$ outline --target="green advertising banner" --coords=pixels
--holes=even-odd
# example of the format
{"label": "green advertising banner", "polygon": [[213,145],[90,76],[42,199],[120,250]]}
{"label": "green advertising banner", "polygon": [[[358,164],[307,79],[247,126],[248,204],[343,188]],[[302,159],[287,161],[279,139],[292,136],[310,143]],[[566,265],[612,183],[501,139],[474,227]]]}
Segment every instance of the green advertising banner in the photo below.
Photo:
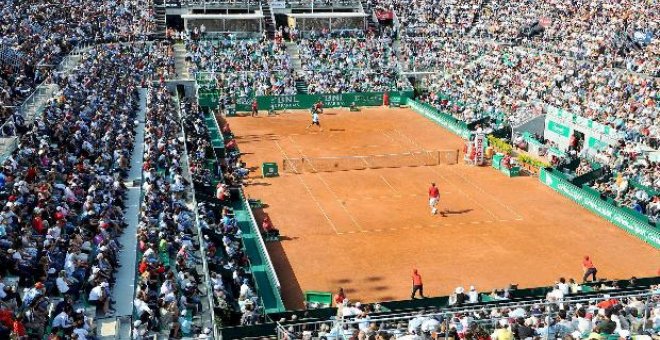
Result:
{"label": "green advertising banner", "polygon": [[395,92],[389,92],[389,101],[390,105],[398,106],[403,105],[407,105],[407,103],[408,99],[413,97],[413,91],[397,91],[399,92],[393,91]]}
{"label": "green advertising banner", "polygon": [[560,108],[549,105],[546,108],[547,113],[560,119],[571,122],[579,126],[581,130],[591,131],[597,133],[603,134],[610,137],[615,139],[620,137],[615,130],[611,127],[592,120],[566,111]]}
{"label": "green advertising banner", "polygon": [[542,169],[539,176],[540,181],[554,190],[571,199],[580,205],[601,216],[631,234],[648,243],[657,249],[660,249],[660,231],[657,230],[647,222],[603,200],[598,196],[592,195],[570,183],[552,172],[552,170]]}
{"label": "green advertising banner", "polygon": [[322,101],[324,107],[350,107],[354,102],[356,106],[379,106],[383,104],[383,93],[344,93],[340,94],[316,94],[298,95],[276,96],[263,96],[257,97],[257,101],[259,110],[267,110],[272,109],[276,110],[291,109],[311,109],[315,102]]}
{"label": "green advertising banner", "polygon": [[247,111],[247,112],[251,111],[252,103],[252,98],[248,97],[240,97],[236,99],[236,106],[235,111],[238,112],[243,112]]}
{"label": "green advertising banner", "polygon": [[[365,92],[363,93],[320,94],[306,94],[275,96],[260,96],[256,97],[259,110],[310,109],[317,101],[322,101],[324,107],[349,107],[354,103],[357,107],[368,106],[379,106],[383,104],[383,92]],[[199,91],[199,105],[214,108],[218,107],[218,95],[214,92],[212,93]],[[253,98],[249,97],[240,97],[236,99],[236,112],[251,111]],[[390,92],[390,98],[397,97],[401,104],[405,104],[410,97],[414,94],[410,91],[400,91],[398,92]]]}
{"label": "green advertising banner", "polygon": [[549,120],[547,129],[561,136],[568,138],[570,135],[570,128],[566,126],[551,120]]}
{"label": "green advertising banner", "polygon": [[434,121],[443,127],[464,139],[469,139],[471,133],[467,127],[466,123],[458,120],[452,116],[441,112],[427,103],[420,103],[409,98],[408,104],[414,111]]}

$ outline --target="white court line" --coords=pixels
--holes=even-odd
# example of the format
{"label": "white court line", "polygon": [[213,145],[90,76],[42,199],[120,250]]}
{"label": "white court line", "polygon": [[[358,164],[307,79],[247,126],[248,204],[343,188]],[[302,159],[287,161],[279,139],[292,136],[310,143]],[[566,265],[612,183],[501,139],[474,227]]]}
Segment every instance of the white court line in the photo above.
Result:
{"label": "white court line", "polygon": [[[456,185],[454,184],[448,179],[440,172],[433,167],[425,167],[442,178],[444,181],[453,186],[462,194],[467,198],[482,208],[490,215],[494,218],[497,219],[497,218],[493,212],[464,191]],[[413,144],[418,145],[418,144],[408,137],[403,134],[397,129],[394,131],[398,132],[401,137],[408,139],[409,142]]]}
{"label": "white court line", "polygon": [[396,141],[394,137],[390,136],[387,132],[383,131],[381,131],[383,134],[384,135],[393,142],[397,143],[396,142]]}
{"label": "white court line", "polygon": [[[494,221],[467,221],[469,222],[447,223],[436,223],[421,225],[417,224],[417,225],[402,227],[398,228],[374,229],[361,230],[362,233],[380,233],[388,231],[396,231],[421,229],[432,228],[448,227],[455,226],[462,226],[472,224],[482,224],[491,223]],[[509,220],[502,220],[499,222],[513,222],[515,221]],[[348,234],[353,234],[357,233],[357,231],[349,231]],[[342,235],[347,233],[340,233],[337,235]]]}
{"label": "white court line", "polygon": [[461,193],[467,198],[482,208],[490,215],[494,218],[497,219],[497,217],[493,212],[470,195],[465,192],[460,188],[443,175],[441,172],[436,169],[432,167],[425,167],[427,168],[432,172],[436,174],[446,182],[453,186]]}
{"label": "white court line", "polygon": [[[315,168],[315,174],[332,194],[336,200],[340,199],[338,196],[321,175]],[[362,227],[348,210],[344,204],[340,204],[340,206],[351,220],[355,226],[357,226],[360,231],[364,230]],[[307,158],[305,154],[302,151],[298,144],[294,141],[292,137],[289,136],[288,138],[297,150],[301,157]],[[311,166],[311,161],[310,164]],[[313,164],[312,167],[313,169]]]}
{"label": "white court line", "polygon": [[379,176],[392,191],[396,194],[400,194],[399,191],[394,188],[390,183],[390,182],[385,179],[380,173]]}
{"label": "white court line", "polygon": [[492,194],[488,193],[481,188],[481,186],[477,185],[472,181],[468,179],[459,173],[453,171],[453,170],[449,169],[449,171],[462,178],[463,180],[471,185],[476,188],[476,189],[489,196],[498,204],[503,207],[515,216],[515,219],[521,220],[523,219],[522,215],[521,215],[515,211],[506,204],[502,203],[501,200],[495,198]]}
{"label": "white court line", "polygon": [[[298,178],[300,182],[306,190],[307,192],[315,203],[333,229],[337,235],[341,235],[338,231],[335,224],[334,223],[329,217],[323,208],[320,203],[316,198],[311,191],[309,187],[304,181],[301,176],[294,176]],[[276,145],[279,149],[284,157],[284,158],[288,160],[289,158],[286,153],[277,141],[274,141]]]}
{"label": "white court line", "polygon": [[[522,220],[523,217],[518,213],[512,209],[507,205],[503,203],[493,195],[484,191],[481,187],[459,173],[455,172],[449,168],[448,169],[449,171],[458,176],[484,194],[489,196],[498,204],[503,207],[515,216],[516,219]],[[413,138],[406,135],[401,132],[398,129],[394,130],[402,136],[404,136],[413,143],[417,147],[421,147]]]}

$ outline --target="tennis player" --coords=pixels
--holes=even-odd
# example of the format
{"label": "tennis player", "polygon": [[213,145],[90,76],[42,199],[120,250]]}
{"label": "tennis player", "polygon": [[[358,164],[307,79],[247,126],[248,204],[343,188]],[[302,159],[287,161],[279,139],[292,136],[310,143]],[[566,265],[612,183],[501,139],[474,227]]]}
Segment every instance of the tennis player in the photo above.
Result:
{"label": "tennis player", "polygon": [[429,207],[430,205],[432,215],[435,215],[437,212],[437,205],[439,201],[440,195],[439,190],[436,185],[435,183],[431,183],[431,186],[428,191],[429,199]]}
{"label": "tennis player", "polygon": [[323,114],[323,102],[319,100],[319,101],[314,104],[317,113]]}
{"label": "tennis player", "polygon": [[312,122],[307,126],[307,130],[308,129],[314,125],[318,126],[319,130],[319,131],[323,131],[323,129],[320,124],[318,113],[315,105],[311,110],[312,114]]}

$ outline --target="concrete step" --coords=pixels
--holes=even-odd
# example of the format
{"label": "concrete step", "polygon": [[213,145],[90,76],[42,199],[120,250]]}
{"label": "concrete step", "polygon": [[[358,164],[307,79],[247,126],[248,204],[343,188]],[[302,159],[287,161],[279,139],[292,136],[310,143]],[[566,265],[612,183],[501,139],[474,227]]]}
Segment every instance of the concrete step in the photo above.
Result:
{"label": "concrete step", "polygon": [[291,56],[292,66],[294,70],[294,71],[298,71],[302,70],[302,68],[300,56],[300,52],[296,44],[292,42],[285,42],[287,53]]}
{"label": "concrete step", "polygon": [[188,80],[192,78],[188,70],[189,65],[185,60],[186,51],[185,47],[182,43],[174,44],[175,68],[176,72],[180,80]]}

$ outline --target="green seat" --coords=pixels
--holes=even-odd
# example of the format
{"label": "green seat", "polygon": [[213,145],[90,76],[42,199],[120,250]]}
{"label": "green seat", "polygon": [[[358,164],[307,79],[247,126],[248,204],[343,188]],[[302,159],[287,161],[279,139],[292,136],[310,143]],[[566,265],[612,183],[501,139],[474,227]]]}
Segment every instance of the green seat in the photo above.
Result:
{"label": "green seat", "polygon": [[486,294],[480,294],[481,300],[481,302],[490,302],[494,301],[492,297],[490,295]]}
{"label": "green seat", "polygon": [[581,292],[593,292],[594,290],[594,288],[588,285],[582,285],[581,288]]}

